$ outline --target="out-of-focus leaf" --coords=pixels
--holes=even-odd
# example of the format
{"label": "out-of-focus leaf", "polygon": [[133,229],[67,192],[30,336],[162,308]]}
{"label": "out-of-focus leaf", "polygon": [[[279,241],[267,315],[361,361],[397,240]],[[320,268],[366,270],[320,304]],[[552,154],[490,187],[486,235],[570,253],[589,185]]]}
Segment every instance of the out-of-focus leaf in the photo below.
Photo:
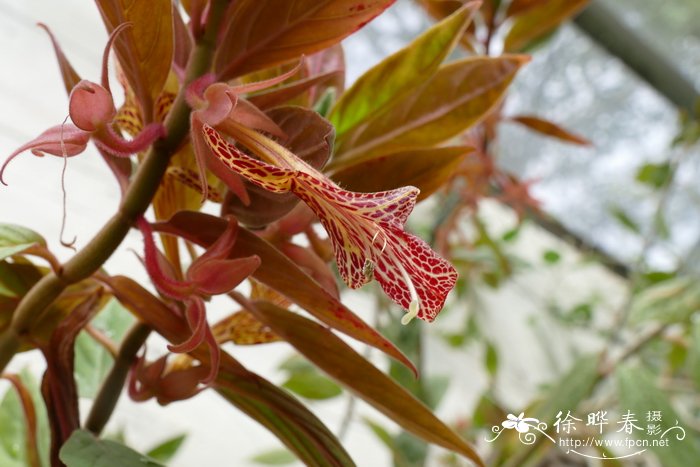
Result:
{"label": "out-of-focus leaf", "polygon": [[159,462],[165,463],[171,460],[179,450],[186,438],[186,434],[180,434],[164,441],[146,453],[146,455]]}
{"label": "out-of-focus leaf", "polygon": [[[304,462],[310,465],[329,466],[354,466],[353,462],[337,439],[314,415],[287,392],[277,387],[261,377],[247,370],[229,355],[222,352],[219,370],[214,387],[222,396],[252,418],[267,428]],[[170,308],[130,278],[118,276],[109,278],[109,283],[119,301],[172,343],[180,342],[191,333],[184,319],[175,316]],[[208,362],[208,351],[201,345],[190,354],[202,362]]]}
{"label": "out-of-focus leaf", "polygon": [[129,22],[133,25],[123,31],[116,40],[114,47],[122,69],[139,103],[145,123],[155,119],[154,105],[163,88],[171,68],[174,47],[173,40],[173,31],[172,4],[171,0],[153,0],[146,2],[127,0],[96,0],[106,27],[111,32],[122,23]]}
{"label": "out-of-focus leaf", "polygon": [[248,311],[240,311],[230,315],[216,323],[211,329],[218,343],[232,342],[238,345],[252,345],[280,341],[279,337],[272,332],[269,328],[256,319]]}
{"label": "out-of-focus leaf", "polygon": [[394,189],[401,186],[414,186],[420,189],[418,200],[425,199],[438,189],[451,177],[465,156],[474,150],[469,147],[445,147],[441,148],[409,150],[380,156],[355,163],[350,162],[332,173],[331,177],[346,189],[361,192],[373,192]]}
{"label": "out-of-focus leaf", "polygon": [[369,419],[365,418],[364,421],[370,429],[385,446],[394,452],[394,440],[392,436],[387,429],[375,422]]}
{"label": "out-of-focus leaf", "polygon": [[39,245],[46,246],[46,241],[41,235],[27,228],[18,225],[10,224],[0,224],[0,260],[17,253],[33,245]]}
{"label": "out-of-focus leaf", "polygon": [[0,261],[0,299],[5,297],[9,298],[18,299],[22,297],[43,275],[40,269],[30,263],[9,263],[5,261]]}
{"label": "out-of-focus leaf", "polygon": [[281,386],[307,399],[320,400],[330,399],[342,394],[342,389],[335,383],[316,371],[305,371],[293,373]]}
{"label": "out-of-focus leaf", "polygon": [[670,163],[665,162],[658,164],[648,163],[639,168],[636,175],[636,180],[653,188],[658,189],[664,186],[669,182],[671,175],[671,171],[672,171]]}
{"label": "out-of-focus leaf", "polygon": [[411,93],[429,77],[435,73],[442,62],[448,56],[463,33],[477,8],[478,3],[470,3],[439,23],[429,29],[404,48],[383,60],[361,76],[341,97],[330,112],[329,119],[334,125],[339,136],[352,129],[385,107]]}
{"label": "out-of-focus leaf", "polygon": [[372,158],[376,155],[433,146],[449,139],[478,122],[498,103],[520,67],[529,60],[526,56],[505,55],[500,57],[471,57],[444,65],[431,77],[409,94],[367,117],[361,124],[339,136],[336,141],[336,155],[330,166],[335,169],[341,163],[356,162]]}
{"label": "out-of-focus leaf", "polygon": [[83,430],[76,430],[61,448],[60,459],[68,467],[126,467],[163,466],[157,462],[143,455],[122,444],[108,440],[100,440],[94,437],[90,432]]}
{"label": "out-of-focus leaf", "polygon": [[561,257],[560,253],[554,250],[546,250],[543,254],[542,256],[544,261],[549,264],[555,264],[560,262],[561,258]]}
{"label": "out-of-focus leaf", "polygon": [[691,341],[688,351],[688,357],[687,361],[690,375],[695,382],[696,388],[700,389],[700,319],[696,319],[692,324],[691,331]]}
{"label": "out-of-focus leaf", "polygon": [[538,5],[515,17],[513,24],[505,39],[504,48],[505,52],[517,52],[522,50],[528,46],[532,41],[548,33],[554,28],[581,10],[588,4],[589,0],[550,0],[546,2],[538,2]]}
{"label": "out-of-focus leaf", "polygon": [[[378,349],[402,363],[415,372],[415,367],[394,345],[362,320],[330,294],[312,278],[298,267],[269,243],[241,227],[231,257],[260,256],[261,264],[253,275],[254,278],[288,297],[311,314],[329,326],[351,337]],[[180,212],[167,222],[154,225],[155,230],[181,236],[203,247],[207,247],[217,239],[228,223],[218,217],[196,212]]]}
{"label": "out-of-focus leaf", "polygon": [[633,233],[640,234],[641,230],[639,226],[621,207],[617,206],[613,206],[610,208],[610,212],[615,219],[624,227]]}
{"label": "out-of-focus leaf", "polygon": [[426,405],[433,411],[436,409],[443,398],[449,387],[450,383],[450,377],[443,375],[438,375],[434,376],[430,376],[424,379],[425,401]]}
{"label": "out-of-focus leaf", "polygon": [[485,345],[484,358],[484,366],[488,372],[491,377],[495,376],[498,370],[499,362],[499,358],[498,351],[494,345],[490,342],[486,341]]}
{"label": "out-of-focus leaf", "polygon": [[310,54],[333,45],[360,28],[391,5],[394,0],[372,0],[361,2],[354,0],[289,0],[284,2],[252,0],[239,0],[229,13],[215,59],[215,69],[220,80],[226,80],[254,71],[295,59],[304,54]]}
{"label": "out-of-focus leaf", "polygon": [[407,430],[427,441],[457,452],[479,465],[483,465],[478,455],[470,446],[443,423],[424,405],[390,378],[380,371],[325,327],[291,312],[282,309],[270,303],[258,302],[249,310],[322,370],[352,390],[360,397]]}
{"label": "out-of-focus leaf", "polygon": [[[645,369],[625,365],[617,368],[615,372],[615,378],[617,383],[620,405],[623,409],[623,415],[628,410],[636,416],[637,424],[642,430],[633,429],[634,437],[638,439],[646,439],[650,450],[654,452],[664,467],[683,467],[696,464],[700,456],[700,448],[698,444],[697,434],[681,424],[681,419],[673,408],[667,395],[656,387],[653,376]],[[658,411],[661,415],[661,421],[648,422],[660,427],[661,431],[655,436],[648,434],[646,428],[646,417],[649,411]],[[653,445],[652,439],[658,440],[662,434],[666,434],[662,439],[668,439],[668,445],[664,446]]]}
{"label": "out-of-focus leaf", "polygon": [[545,4],[551,0],[512,0],[508,7],[506,11],[506,16],[508,17],[524,13],[528,10],[541,5]]}
{"label": "out-of-focus leaf", "polygon": [[531,413],[526,413],[526,416],[532,416],[546,422],[551,426],[550,421],[554,420],[558,412],[562,410],[569,410],[573,413],[583,399],[590,395],[593,387],[598,379],[599,355],[585,355],[576,360],[569,371],[560,378],[547,392],[540,403],[536,404]]}
{"label": "out-of-focus leaf", "polygon": [[286,465],[295,462],[297,459],[291,452],[285,449],[274,449],[259,454],[251,458],[252,462],[263,465]]}
{"label": "out-of-focus leaf", "polygon": [[552,122],[538,117],[525,115],[508,118],[510,120],[523,125],[528,128],[541,134],[555,138],[573,144],[585,146],[591,146],[591,142],[588,140],[567,130]]}
{"label": "out-of-focus leaf", "polygon": [[666,324],[687,321],[693,313],[700,309],[700,293],[699,280],[695,277],[686,276],[667,280],[647,288],[635,296],[631,306],[630,315],[630,322],[637,323],[648,321],[655,321]]}
{"label": "out-of-focus leaf", "polygon": [[24,467],[29,465],[27,449],[27,433],[25,416],[20,399],[15,390],[10,387],[4,395],[0,404],[0,465],[10,467]]}
{"label": "out-of-focus leaf", "polygon": [[[76,338],[75,349],[75,376],[80,396],[90,398],[94,397],[104,378],[113,364],[113,359],[107,350],[84,331]],[[114,342],[118,343],[124,335],[130,324],[134,321],[133,317],[118,301],[113,299],[101,310],[91,324]]]}

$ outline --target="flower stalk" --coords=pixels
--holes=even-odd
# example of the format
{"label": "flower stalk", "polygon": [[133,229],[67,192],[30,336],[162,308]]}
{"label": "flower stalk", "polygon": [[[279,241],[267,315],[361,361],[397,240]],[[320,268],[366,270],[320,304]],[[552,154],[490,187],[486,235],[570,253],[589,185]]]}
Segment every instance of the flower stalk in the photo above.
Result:
{"label": "flower stalk", "polygon": [[188,84],[209,71],[211,64],[220,23],[229,2],[225,0],[214,0],[211,4],[210,16],[205,32],[199,39],[189,59],[184,83],[165,122],[166,137],[158,140],[152,145],[126,193],[119,209],[87,245],[65,264],[60,274],[50,272],[34,285],[21,301],[15,311],[11,323],[0,335],[0,372],[4,369],[19,348],[22,336],[27,333],[29,328],[69,285],[88,277],[98,270],[119,246],[136,220],[149,206],[167,169],[170,158],[188,135],[190,108],[185,99],[185,90]]}

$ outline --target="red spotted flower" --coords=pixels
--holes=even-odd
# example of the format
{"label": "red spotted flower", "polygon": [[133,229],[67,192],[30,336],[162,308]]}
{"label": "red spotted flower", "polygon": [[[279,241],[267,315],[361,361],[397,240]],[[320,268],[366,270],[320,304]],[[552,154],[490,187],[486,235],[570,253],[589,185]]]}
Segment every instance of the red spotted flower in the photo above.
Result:
{"label": "red spotted flower", "polygon": [[457,273],[452,265],[432,251],[427,243],[404,230],[404,225],[415,204],[419,190],[413,186],[375,193],[358,193],[344,190],[281,145],[257,131],[238,123],[229,121],[225,132],[266,162],[251,157],[230,144],[211,126],[204,124],[202,128],[204,138],[214,155],[229,168],[254,184],[275,193],[292,192],[309,206],[319,218],[331,239],[338,268],[343,279],[350,288],[358,288],[375,278],[390,298],[409,311],[401,320],[405,324],[416,316],[429,322],[433,321],[443,306],[447,295],[456,283]]}

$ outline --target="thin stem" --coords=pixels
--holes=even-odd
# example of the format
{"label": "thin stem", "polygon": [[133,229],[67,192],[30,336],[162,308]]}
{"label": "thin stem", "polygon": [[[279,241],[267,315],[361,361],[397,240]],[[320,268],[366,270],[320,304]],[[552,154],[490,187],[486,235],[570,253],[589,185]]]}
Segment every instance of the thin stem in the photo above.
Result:
{"label": "thin stem", "polygon": [[41,319],[42,314],[68,286],[88,277],[98,270],[120,245],[138,216],[142,215],[150,204],[166,171],[170,158],[180,146],[188,135],[190,109],[185,100],[185,91],[188,84],[210,70],[219,26],[228,4],[227,0],[217,0],[212,2],[206,31],[193,50],[189,60],[184,83],[165,122],[166,137],[155,142],[151,147],[125,195],[122,205],[114,215],[85,247],[66,263],[60,275],[52,272],[43,277],[23,298],[14,313],[12,322],[0,335],[0,372],[4,369],[19,348],[22,337],[28,332],[31,325]]}
{"label": "thin stem", "polygon": [[117,358],[117,349],[115,343],[106,335],[100,330],[90,324],[87,324],[84,329],[87,334],[97,343],[103,347],[113,358]]}
{"label": "thin stem", "polygon": [[125,336],[118,352],[113,366],[101,386],[85,423],[85,428],[98,436],[113,413],[125,383],[130,368],[139,350],[145,342],[151,331],[150,327],[142,322],[138,322],[132,326]]}

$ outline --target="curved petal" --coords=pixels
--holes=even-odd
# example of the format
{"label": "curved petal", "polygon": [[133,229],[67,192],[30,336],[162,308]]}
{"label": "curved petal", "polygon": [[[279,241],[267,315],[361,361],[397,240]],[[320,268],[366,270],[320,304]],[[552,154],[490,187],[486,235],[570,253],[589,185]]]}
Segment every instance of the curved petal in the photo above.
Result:
{"label": "curved petal", "polygon": [[5,185],[3,178],[4,172],[9,162],[24,151],[31,150],[33,154],[40,156],[46,153],[58,156],[70,157],[82,153],[85,149],[90,138],[90,133],[84,131],[71,124],[53,126],[29,142],[14,151],[5,161],[0,169],[0,182]]}

